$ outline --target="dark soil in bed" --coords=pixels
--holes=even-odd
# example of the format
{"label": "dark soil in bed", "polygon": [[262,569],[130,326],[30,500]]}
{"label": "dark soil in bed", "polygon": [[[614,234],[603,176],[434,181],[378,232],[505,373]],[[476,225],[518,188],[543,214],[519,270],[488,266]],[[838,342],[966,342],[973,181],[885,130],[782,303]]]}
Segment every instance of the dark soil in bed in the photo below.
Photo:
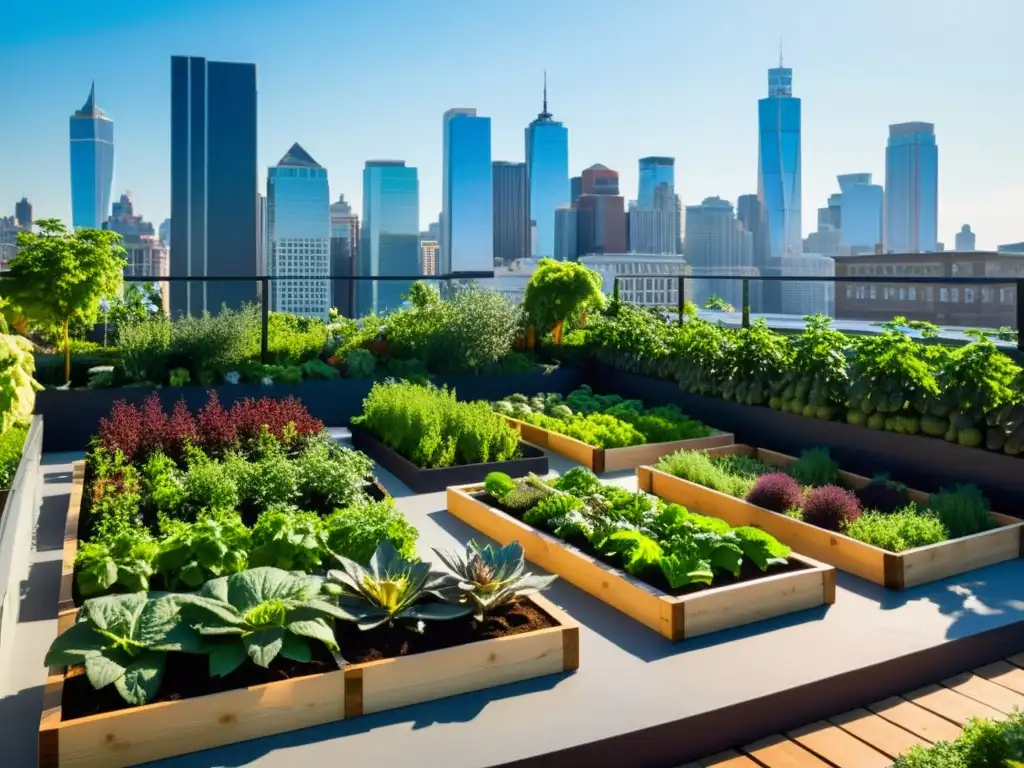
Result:
{"label": "dark soil in bed", "polygon": [[[630,576],[672,596],[682,596],[739,583],[758,580],[765,577],[804,570],[810,566],[790,558],[785,565],[772,566],[763,572],[748,560],[744,559],[739,576],[717,571],[712,585],[694,584],[675,589],[670,586],[661,571],[656,569],[649,569],[640,575]],[[584,539],[567,541],[567,544],[616,569],[622,569],[620,560],[614,556],[610,557],[600,553]],[[484,492],[472,494],[472,497],[521,521],[522,515],[501,505],[495,498]]]}

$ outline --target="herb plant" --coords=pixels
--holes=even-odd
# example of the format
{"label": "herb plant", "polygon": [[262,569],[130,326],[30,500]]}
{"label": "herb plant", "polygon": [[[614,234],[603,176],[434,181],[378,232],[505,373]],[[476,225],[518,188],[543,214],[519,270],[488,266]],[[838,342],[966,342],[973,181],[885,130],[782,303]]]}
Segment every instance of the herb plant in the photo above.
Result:
{"label": "herb plant", "polygon": [[959,485],[952,489],[942,489],[937,493],[931,495],[927,506],[939,519],[948,531],[951,538],[958,538],[982,532],[994,527],[990,517],[990,504],[980,489],[972,485]]}
{"label": "herb plant", "polygon": [[154,565],[156,572],[162,577],[166,590],[197,589],[209,579],[243,571],[247,568],[250,533],[237,511],[228,508],[200,511],[194,523],[166,518],[161,522],[161,537]]}
{"label": "herb plant", "polygon": [[888,513],[869,511],[851,522],[844,528],[843,533],[857,540],[891,552],[901,552],[911,549],[941,542],[949,539],[949,534],[942,522],[934,515],[925,513],[913,506],[909,505],[905,508]]}
{"label": "herb plant", "polygon": [[839,463],[832,460],[827,448],[813,448],[802,451],[801,455],[792,467],[790,471],[793,476],[801,485],[815,487],[827,485],[835,483],[838,477]]}
{"label": "herb plant", "polygon": [[314,512],[301,511],[296,508],[281,504],[270,508],[262,513],[252,529],[251,540],[250,563],[255,567],[270,566],[290,571],[316,572],[320,570],[326,550],[322,519]]}
{"label": "herb plant", "polygon": [[418,532],[408,521],[390,497],[378,502],[339,509],[324,519],[323,528],[327,548],[332,555],[340,555],[359,563],[367,563],[382,541],[389,541],[403,558],[414,559]]}

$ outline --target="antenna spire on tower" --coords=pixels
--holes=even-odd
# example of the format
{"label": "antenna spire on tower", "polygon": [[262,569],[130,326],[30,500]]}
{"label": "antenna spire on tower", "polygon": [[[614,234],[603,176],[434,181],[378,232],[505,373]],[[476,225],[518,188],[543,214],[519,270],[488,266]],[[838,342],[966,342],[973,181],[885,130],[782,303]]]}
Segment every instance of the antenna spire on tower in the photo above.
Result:
{"label": "antenna spire on tower", "polygon": [[783,68],[783,53],[782,38],[780,35],[779,48],[779,69]]}
{"label": "antenna spire on tower", "polygon": [[546,68],[543,73],[543,113],[548,114],[547,103],[547,91]]}

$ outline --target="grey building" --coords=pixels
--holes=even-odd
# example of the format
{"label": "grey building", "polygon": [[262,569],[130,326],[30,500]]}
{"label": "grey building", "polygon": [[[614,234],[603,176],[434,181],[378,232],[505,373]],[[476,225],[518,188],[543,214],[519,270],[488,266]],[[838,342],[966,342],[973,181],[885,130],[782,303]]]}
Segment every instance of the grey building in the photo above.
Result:
{"label": "grey building", "polygon": [[[171,277],[255,277],[258,268],[257,109],[256,68],[254,64],[215,62],[199,57],[173,56],[171,62],[171,237],[173,244],[170,269]],[[219,311],[223,305],[234,310],[259,298],[255,280],[172,282],[170,307],[173,316]]]}
{"label": "grey building", "polygon": [[[360,225],[359,216],[354,212],[342,193],[338,200],[330,205],[331,265],[331,276],[336,277],[346,277],[358,275],[358,258],[360,234]],[[347,280],[333,280],[331,290],[332,305],[343,317],[355,317],[355,281]]]}
{"label": "grey building", "polygon": [[[717,197],[706,198],[700,205],[686,207],[686,234],[684,244],[686,261],[698,274],[702,271],[726,274],[738,274],[737,270],[749,270],[754,267],[753,250],[753,236],[735,216],[733,206],[728,202]],[[695,280],[694,300],[700,307],[712,293],[738,308],[742,303],[742,284],[740,280],[706,278]]]}
{"label": "grey building", "polygon": [[493,189],[493,248],[495,265],[508,265],[516,260],[530,256],[530,232],[529,189],[526,163],[495,161],[492,165]]}
{"label": "grey building", "polygon": [[15,206],[15,216],[20,227],[30,230],[33,224],[33,208],[28,199],[23,197]]}
{"label": "grey building", "polygon": [[554,257],[559,260],[574,261],[579,256],[578,245],[578,212],[573,206],[564,205],[557,208],[555,212],[555,252]]}
{"label": "grey building", "polygon": [[972,231],[970,225],[965,224],[955,236],[955,250],[959,252],[971,252],[976,250],[976,235]]}

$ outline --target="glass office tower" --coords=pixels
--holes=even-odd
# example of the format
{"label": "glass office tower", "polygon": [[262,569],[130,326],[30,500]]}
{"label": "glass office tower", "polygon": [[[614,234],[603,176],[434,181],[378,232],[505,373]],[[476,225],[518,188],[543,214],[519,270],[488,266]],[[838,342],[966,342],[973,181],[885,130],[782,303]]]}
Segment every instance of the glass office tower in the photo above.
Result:
{"label": "glass office tower", "polygon": [[[363,220],[358,258],[360,276],[411,276],[420,274],[419,219],[419,188],[416,168],[406,166],[404,161],[377,160],[367,161],[363,174]],[[370,312],[385,314],[401,307],[412,281],[359,281],[357,291],[357,315],[364,315]]]}
{"label": "glass office tower", "polygon": [[496,160],[492,163],[493,185],[493,252],[495,264],[509,265],[513,262],[530,256],[530,234],[529,199],[526,167],[525,163],[514,163]]}
{"label": "glass office tower", "polygon": [[639,183],[637,203],[638,210],[653,210],[655,206],[655,191],[660,185],[665,184],[674,192],[674,157],[651,157],[639,158]]}
{"label": "glass office tower", "polygon": [[[258,268],[259,199],[257,185],[257,105],[256,68],[254,64],[214,62],[200,57],[172,56],[171,66],[171,276],[256,276]],[[258,300],[256,280],[171,282],[171,315],[217,312],[224,306],[235,309]]]}
{"label": "glass office tower", "polygon": [[882,242],[883,203],[884,197],[883,188],[879,185],[872,183],[872,173],[841,174],[837,177],[841,192],[841,235],[843,245],[849,249],[851,254],[874,253],[876,245]]}
{"label": "glass office tower", "polygon": [[535,257],[553,257],[555,252],[555,212],[557,208],[571,202],[570,180],[568,166],[568,131],[562,123],[554,120],[547,107],[546,75],[545,80],[542,112],[530,123],[525,132],[525,150],[530,200],[530,218],[535,224]]}
{"label": "glass office tower", "polygon": [[473,108],[456,108],[445,111],[443,129],[443,181],[441,254],[439,268],[441,274],[456,272],[483,271],[493,269],[494,256],[493,225],[493,183],[491,159],[491,118],[478,116]]}
{"label": "glass office tower", "polygon": [[938,165],[938,151],[933,124],[922,121],[891,125],[886,155],[885,209],[884,224],[884,251],[890,253],[914,253],[935,251],[937,247]]}
{"label": "glass office tower", "polygon": [[99,229],[110,213],[114,163],[113,122],[96,104],[95,87],[93,82],[88,98],[83,107],[71,116],[69,125],[72,205],[72,222],[75,229]]}
{"label": "glass office tower", "polygon": [[769,70],[769,97],[759,100],[759,132],[758,195],[764,209],[769,258],[777,258],[786,253],[802,253],[801,196],[801,101],[792,95],[792,69],[780,67]]}
{"label": "glass office tower", "polygon": [[309,277],[313,280],[274,280],[270,288],[273,299],[272,306],[274,310],[327,321],[331,301],[330,286],[327,280],[330,266],[330,204],[327,173],[299,144],[294,144],[277,165],[268,169],[267,188],[267,272],[276,277]]}

